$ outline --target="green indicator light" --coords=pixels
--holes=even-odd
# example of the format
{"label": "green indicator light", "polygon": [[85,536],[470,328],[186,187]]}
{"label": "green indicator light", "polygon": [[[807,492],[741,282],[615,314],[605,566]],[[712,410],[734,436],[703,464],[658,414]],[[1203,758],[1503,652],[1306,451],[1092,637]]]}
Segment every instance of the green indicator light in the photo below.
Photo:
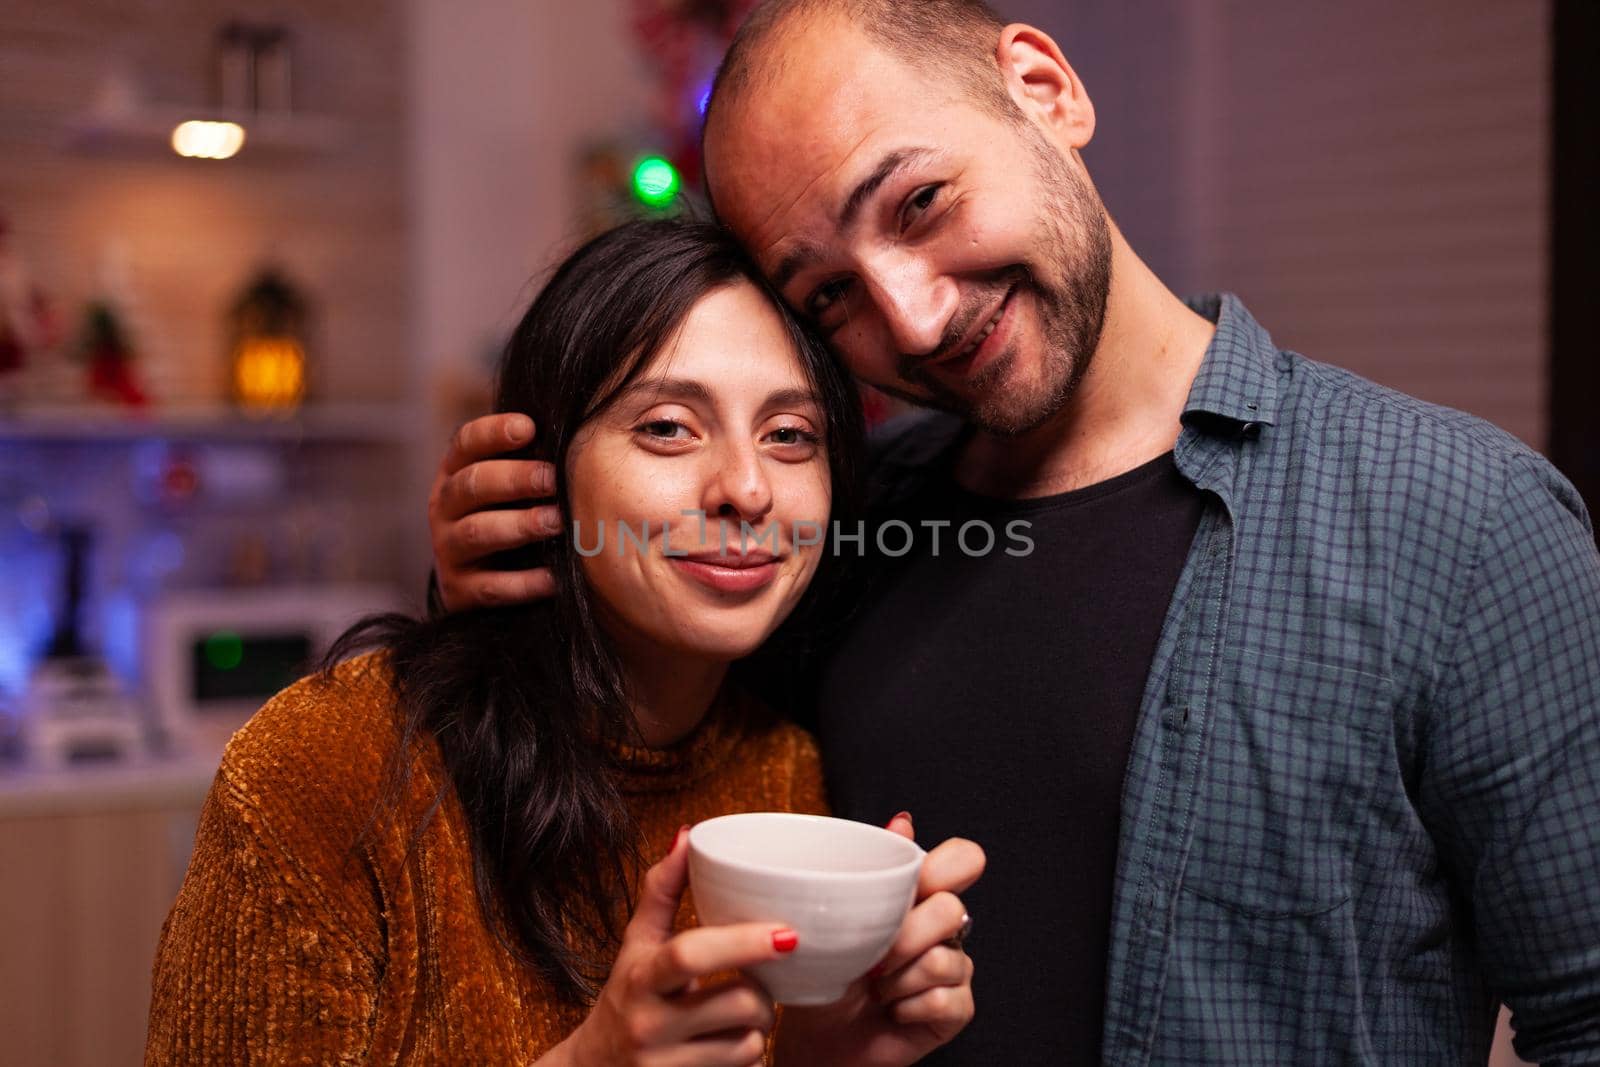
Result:
{"label": "green indicator light", "polygon": [[241,664],[243,657],[243,643],[239,634],[229,631],[217,631],[206,639],[204,648],[207,661],[215,669],[225,671],[235,669]]}
{"label": "green indicator light", "polygon": [[681,180],[677,170],[665,159],[659,156],[648,156],[638,162],[633,172],[632,181],[634,195],[642,202],[653,207],[661,207],[671,203],[679,191]]}

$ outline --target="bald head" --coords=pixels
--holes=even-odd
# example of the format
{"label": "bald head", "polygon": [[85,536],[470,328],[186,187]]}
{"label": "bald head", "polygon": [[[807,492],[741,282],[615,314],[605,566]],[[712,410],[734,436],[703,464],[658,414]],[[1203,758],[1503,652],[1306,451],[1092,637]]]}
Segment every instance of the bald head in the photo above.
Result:
{"label": "bald head", "polygon": [[915,69],[951,79],[956,90],[991,113],[1010,122],[1023,119],[1008,93],[995,60],[995,48],[1006,23],[982,0],[764,0],[744,22],[732,42],[717,73],[707,110],[706,130],[745,99],[772,87],[789,67],[783,44],[802,31],[828,25],[852,28]]}

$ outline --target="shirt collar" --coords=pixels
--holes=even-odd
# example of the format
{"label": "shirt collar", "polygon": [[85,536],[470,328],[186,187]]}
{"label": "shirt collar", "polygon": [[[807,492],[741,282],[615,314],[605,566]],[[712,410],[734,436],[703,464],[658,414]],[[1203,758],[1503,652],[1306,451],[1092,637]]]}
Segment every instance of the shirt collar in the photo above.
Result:
{"label": "shirt collar", "polygon": [[1278,395],[1276,363],[1278,351],[1266,330],[1249,314],[1238,297],[1230,293],[1201,295],[1186,301],[1191,308],[1216,324],[1216,331],[1189,392],[1182,417],[1183,424],[1202,431],[1213,427],[1230,431],[1249,426],[1273,425]]}

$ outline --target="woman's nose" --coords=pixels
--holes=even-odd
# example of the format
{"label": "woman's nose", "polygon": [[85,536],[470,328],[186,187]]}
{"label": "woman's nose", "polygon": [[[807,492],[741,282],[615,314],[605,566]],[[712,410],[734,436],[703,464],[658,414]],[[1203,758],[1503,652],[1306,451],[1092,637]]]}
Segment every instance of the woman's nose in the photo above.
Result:
{"label": "woman's nose", "polygon": [[718,448],[714,468],[707,479],[704,509],[709,517],[743,521],[753,526],[768,515],[773,505],[772,487],[763,463],[753,444]]}

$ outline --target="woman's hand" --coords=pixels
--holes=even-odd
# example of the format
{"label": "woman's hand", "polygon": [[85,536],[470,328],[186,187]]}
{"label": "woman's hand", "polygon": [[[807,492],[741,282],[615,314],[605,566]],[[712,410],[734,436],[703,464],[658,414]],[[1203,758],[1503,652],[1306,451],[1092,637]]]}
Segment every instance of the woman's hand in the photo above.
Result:
{"label": "woman's hand", "polygon": [[760,1064],[775,1017],[772,1001],[754,981],[742,976],[709,986],[704,979],[777,958],[797,947],[794,932],[772,923],[748,923],[691,929],[674,935],[671,928],[687,881],[687,834],[681,831],[669,854],[646,873],[637,907],[608,980],[587,1018],[571,1036],[540,1062],[540,1067],[741,1067]]}
{"label": "woman's hand", "polygon": [[[828,1064],[832,1067],[897,1067],[913,1063],[950,1040],[973,1019],[972,960],[954,942],[964,931],[968,916],[957,895],[979,879],[986,863],[982,849],[972,842],[954,837],[928,852],[919,881],[918,902],[908,914],[888,954],[873,972],[852,984],[844,999],[835,1004],[816,1008],[786,1007],[777,1037],[775,1062],[782,1067]],[[912,828],[908,815],[892,819],[889,828],[911,838]]]}
{"label": "woman's hand", "polygon": [[551,595],[555,584],[547,567],[518,572],[485,568],[484,561],[496,553],[554,537],[562,530],[559,510],[552,502],[524,509],[502,509],[495,505],[551,498],[555,492],[555,467],[547,462],[495,458],[532,442],[535,429],[532,420],[521,414],[505,413],[477,418],[458,428],[441,462],[430,491],[428,517],[439,591],[444,606],[452,611],[525,602]]}

